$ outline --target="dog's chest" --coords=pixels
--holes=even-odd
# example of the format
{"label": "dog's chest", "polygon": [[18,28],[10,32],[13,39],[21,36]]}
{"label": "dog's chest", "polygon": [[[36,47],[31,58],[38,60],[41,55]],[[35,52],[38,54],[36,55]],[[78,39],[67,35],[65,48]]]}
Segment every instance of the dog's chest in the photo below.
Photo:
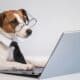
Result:
{"label": "dog's chest", "polygon": [[8,57],[11,50],[9,47],[10,41],[2,36],[0,34],[0,60],[3,59],[1,60],[6,60]]}
{"label": "dog's chest", "polygon": [[9,52],[9,48],[6,46],[1,42],[0,43],[0,60],[6,60],[8,56]]}
{"label": "dog's chest", "polygon": [[0,35],[0,42],[1,42],[7,46],[9,46],[11,42],[12,41],[2,35]]}

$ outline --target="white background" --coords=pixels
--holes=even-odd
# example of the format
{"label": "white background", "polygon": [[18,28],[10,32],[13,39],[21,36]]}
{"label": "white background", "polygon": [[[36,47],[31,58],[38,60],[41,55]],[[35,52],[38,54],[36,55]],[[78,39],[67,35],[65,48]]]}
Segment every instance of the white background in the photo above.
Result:
{"label": "white background", "polygon": [[[0,11],[3,11],[7,9],[16,9],[23,8],[25,9],[35,17],[37,18],[38,22],[34,28],[33,26],[33,32],[32,36],[31,36],[27,39],[23,41],[25,42],[20,43],[21,47],[21,48],[23,51],[24,55],[29,56],[46,56],[50,55],[50,54],[62,32],[65,31],[79,30],[80,28],[80,0],[0,0]],[[66,80],[68,79],[63,79]]]}

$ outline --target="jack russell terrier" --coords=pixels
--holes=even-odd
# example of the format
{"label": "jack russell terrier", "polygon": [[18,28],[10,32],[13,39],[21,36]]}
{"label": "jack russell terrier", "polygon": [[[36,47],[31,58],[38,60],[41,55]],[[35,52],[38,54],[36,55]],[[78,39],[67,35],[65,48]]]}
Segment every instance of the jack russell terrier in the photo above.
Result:
{"label": "jack russell terrier", "polygon": [[[9,39],[13,39],[15,35],[22,38],[26,38],[32,34],[32,31],[28,25],[29,21],[29,19],[27,13],[24,9],[20,9],[18,10],[11,10],[5,11],[1,13],[0,14],[0,33],[2,34]],[[27,61],[29,62],[25,61],[24,57],[21,52],[18,45],[15,41],[8,46],[3,43],[3,41],[0,41],[0,70],[9,69],[18,69],[29,70],[33,68],[34,66],[38,66],[40,67],[43,65],[39,65],[35,63],[34,64],[29,61],[31,60]]]}

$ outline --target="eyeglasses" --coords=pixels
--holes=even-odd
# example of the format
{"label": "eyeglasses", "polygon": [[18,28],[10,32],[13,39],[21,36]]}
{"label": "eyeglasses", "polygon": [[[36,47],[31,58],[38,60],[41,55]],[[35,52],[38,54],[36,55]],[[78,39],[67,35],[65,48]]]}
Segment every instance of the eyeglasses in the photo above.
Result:
{"label": "eyeglasses", "polygon": [[24,26],[28,26],[28,28],[31,28],[35,26],[37,22],[37,19],[35,18],[30,18],[32,19],[28,19],[30,20],[25,22],[27,23],[20,23],[18,28],[17,28],[15,32],[19,32]]}
{"label": "eyeglasses", "polygon": [[25,25],[31,26],[30,27],[30,28],[35,26],[37,22],[37,19],[35,18],[31,18],[33,19],[29,20],[28,24]]}
{"label": "eyeglasses", "polygon": [[36,18],[32,16],[32,13],[31,15],[28,11],[27,13],[29,18],[28,26],[29,24],[30,28],[35,26],[37,22],[37,19]]}

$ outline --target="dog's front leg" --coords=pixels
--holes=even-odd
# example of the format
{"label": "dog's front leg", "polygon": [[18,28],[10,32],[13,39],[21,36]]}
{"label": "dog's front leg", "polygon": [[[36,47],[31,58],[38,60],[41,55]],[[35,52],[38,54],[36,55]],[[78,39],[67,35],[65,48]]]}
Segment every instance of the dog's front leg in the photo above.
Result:
{"label": "dog's front leg", "polygon": [[0,42],[0,70],[9,69],[18,69],[29,70],[33,68],[33,65],[28,63],[29,64],[24,64],[14,61],[13,56],[12,58],[10,54],[13,54],[14,47],[9,47],[4,44],[5,43]]}
{"label": "dog's front leg", "polygon": [[32,70],[33,69],[33,65],[31,64],[24,64],[16,62],[3,61],[0,61],[0,70],[9,69],[15,69],[28,70]]}

